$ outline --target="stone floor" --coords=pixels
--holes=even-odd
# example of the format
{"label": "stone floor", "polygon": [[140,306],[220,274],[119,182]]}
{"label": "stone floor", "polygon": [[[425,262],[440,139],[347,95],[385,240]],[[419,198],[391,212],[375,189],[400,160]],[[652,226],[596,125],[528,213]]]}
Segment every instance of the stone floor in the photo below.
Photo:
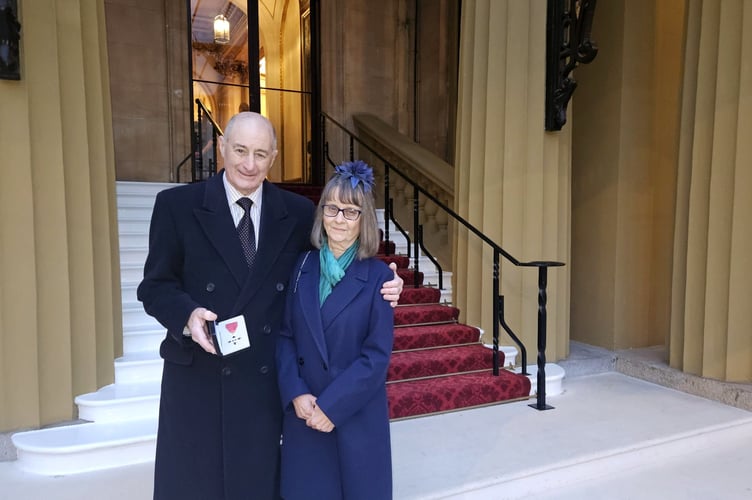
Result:
{"label": "stone floor", "polygon": [[[752,499],[752,412],[726,404],[676,390],[614,371],[625,359],[648,375],[661,366],[656,351],[615,353],[573,344],[572,355],[560,364],[567,370],[563,394],[547,398],[554,409],[540,412],[520,402],[392,423],[395,500],[433,499],[603,499]],[[150,463],[120,469],[61,477],[40,477],[19,471],[12,462],[0,463],[0,500],[59,500],[97,498],[138,500],[151,498],[152,467]],[[675,376],[663,363],[664,381]],[[748,388],[744,384],[733,389],[744,395]]]}

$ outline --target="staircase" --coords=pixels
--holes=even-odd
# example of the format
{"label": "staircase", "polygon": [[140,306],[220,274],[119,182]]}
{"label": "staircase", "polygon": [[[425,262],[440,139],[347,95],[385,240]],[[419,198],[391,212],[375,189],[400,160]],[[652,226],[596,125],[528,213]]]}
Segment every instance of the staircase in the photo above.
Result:
{"label": "staircase", "polygon": [[[395,420],[455,410],[465,409],[528,398],[531,393],[531,382],[529,377],[501,369],[499,376],[492,376],[493,350],[481,344],[481,330],[458,322],[459,309],[441,301],[441,291],[432,287],[406,287],[400,297],[400,303],[395,310],[394,346],[387,377],[387,392],[391,419]],[[378,255],[383,261],[397,263],[399,273],[407,283],[413,283],[413,271],[409,270],[407,257]],[[516,348],[501,348],[499,355],[500,365],[514,363]],[[418,280],[422,284],[422,272]]]}
{"label": "staircase", "polygon": [[[115,360],[115,383],[75,398],[82,423],[13,434],[12,440],[18,451],[17,466],[24,470],[45,475],[63,475],[122,466],[154,460],[162,361],[158,353],[159,345],[165,334],[163,326],[145,314],[136,297],[136,289],[141,279],[148,246],[149,222],[156,193],[175,184],[117,182],[121,269],[123,324],[123,356]],[[390,255],[379,255],[386,262],[396,262],[406,286],[395,312],[395,333],[394,352],[389,371],[387,389],[390,402],[390,417],[394,420],[527,398],[535,392],[535,372],[529,366],[530,377],[503,370],[498,378],[490,375],[492,349],[480,342],[482,333],[478,328],[458,323],[459,310],[451,305],[451,273],[444,273],[444,290],[437,289],[438,275],[430,259],[419,256],[419,280],[423,287],[411,288],[413,274],[405,240],[390,227]],[[562,371],[554,364],[547,368],[547,394],[552,395],[561,392]],[[514,347],[499,347],[503,366],[513,367],[517,353]],[[384,227],[383,212],[378,222]]]}

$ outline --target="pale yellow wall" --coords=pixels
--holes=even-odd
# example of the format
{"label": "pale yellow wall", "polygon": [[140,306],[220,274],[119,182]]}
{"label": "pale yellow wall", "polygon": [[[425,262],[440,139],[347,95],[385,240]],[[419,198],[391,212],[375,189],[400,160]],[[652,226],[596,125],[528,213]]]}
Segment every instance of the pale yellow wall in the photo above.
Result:
{"label": "pale yellow wall", "polygon": [[73,397],[113,381],[113,358],[119,354],[120,332],[119,278],[109,86],[104,28],[104,8],[102,0],[23,0],[18,3],[22,29],[20,82],[0,81],[4,112],[0,116],[0,147],[5,167],[0,188],[0,431],[41,425],[75,418]]}
{"label": "pale yellow wall", "polygon": [[670,321],[670,298],[676,165],[678,154],[679,99],[681,86],[684,15],[684,0],[615,0],[597,7],[593,36],[600,50],[593,63],[579,67],[574,74],[579,84],[573,98],[572,261],[572,302],[571,339],[612,349],[666,344]]}
{"label": "pale yellow wall", "polygon": [[[546,260],[569,262],[570,206],[570,127],[555,133],[544,132],[546,1],[540,0],[527,2],[488,0],[463,3],[462,12],[455,190],[455,211],[521,261]],[[492,252],[466,231],[457,229],[453,297],[462,314],[462,321],[481,326],[485,331],[484,341],[491,342],[490,333],[494,324],[492,282],[493,271]],[[502,259],[500,292],[505,296],[506,320],[528,348],[530,361],[534,363],[538,320],[538,275],[535,268],[517,268]],[[559,359],[568,355],[569,327],[569,266],[548,271],[548,346],[548,361]],[[501,343],[512,342],[502,335]]]}
{"label": "pale yellow wall", "polygon": [[748,1],[701,2],[689,0],[682,101],[676,213],[676,237],[674,247],[672,322],[670,336],[670,365],[689,373],[717,379],[752,382],[752,291],[752,225],[748,222],[752,211],[752,173],[750,167],[752,152],[752,36],[752,9]]}

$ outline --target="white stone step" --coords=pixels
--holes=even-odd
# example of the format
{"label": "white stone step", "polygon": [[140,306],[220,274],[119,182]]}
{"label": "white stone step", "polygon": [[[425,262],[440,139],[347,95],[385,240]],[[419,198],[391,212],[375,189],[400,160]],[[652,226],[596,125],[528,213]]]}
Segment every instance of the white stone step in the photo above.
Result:
{"label": "white stone step", "polygon": [[[563,393],[563,381],[565,377],[565,372],[563,368],[554,363],[545,363],[546,396],[555,396]],[[531,381],[531,389],[530,396],[537,395],[537,379],[538,369],[537,364],[528,364],[527,369],[528,377]],[[517,373],[521,373],[521,366],[513,370]]]}
{"label": "white stone step", "polygon": [[159,399],[161,385],[159,381],[149,381],[145,382],[123,383],[112,384],[101,388],[98,391],[81,395],[75,398],[75,402],[78,406],[80,419],[98,423],[154,418],[158,417]]}
{"label": "white stone step", "polygon": [[132,230],[120,228],[119,233],[119,247],[129,247],[148,246],[148,225],[145,230]]}
{"label": "white stone step", "polygon": [[121,270],[121,283],[133,283],[137,284],[141,282],[143,278],[143,263],[141,264],[121,264],[120,268]]}
{"label": "white stone step", "polygon": [[121,264],[134,264],[139,265],[143,268],[148,252],[148,242],[143,245],[121,245],[120,250],[120,260]]}
{"label": "white stone step", "polygon": [[150,224],[150,215],[142,219],[140,218],[123,218],[118,220],[118,228],[120,236],[120,242],[137,240],[139,242],[144,239],[148,240],[148,235]]}
{"label": "white stone step", "polygon": [[156,439],[157,418],[101,423],[85,423],[17,433],[11,437],[18,453],[17,466],[21,469],[29,472],[51,476],[72,474],[148,462],[154,459]]}
{"label": "white stone step", "polygon": [[137,295],[137,290],[139,282],[137,281],[126,282],[122,280],[122,275],[121,278],[121,301],[123,304],[127,303],[131,303],[138,302]]}
{"label": "white stone step", "polygon": [[[504,345],[499,347],[499,351],[504,354],[504,361],[503,368],[512,368],[516,365],[518,352],[517,348],[513,346]],[[482,344],[489,349],[493,349],[493,344]],[[480,332],[480,337],[483,338],[483,331],[480,327],[476,327]]]}
{"label": "white stone step", "polygon": [[158,352],[142,351],[140,352],[132,352],[126,353],[121,357],[115,359],[115,384],[124,384],[157,381],[161,380],[163,364],[163,361]]}
{"label": "white stone step", "polygon": [[124,330],[131,329],[161,328],[161,324],[154,318],[146,314],[141,303],[139,302],[129,302],[123,303],[122,310],[122,323]]}
{"label": "white stone step", "polygon": [[153,210],[153,200],[147,200],[139,204],[135,203],[126,205],[118,204],[118,219],[121,221],[128,220],[139,221],[150,220]]}
{"label": "white stone step", "polygon": [[160,345],[166,334],[166,329],[160,326],[159,328],[129,328],[123,330],[123,350],[124,354],[140,352],[144,351],[154,353],[159,352]]}
{"label": "white stone step", "polygon": [[129,200],[142,198],[154,200],[157,193],[165,189],[171,188],[180,184],[176,183],[142,182],[134,181],[116,181],[116,190],[118,201],[118,205],[127,204]]}

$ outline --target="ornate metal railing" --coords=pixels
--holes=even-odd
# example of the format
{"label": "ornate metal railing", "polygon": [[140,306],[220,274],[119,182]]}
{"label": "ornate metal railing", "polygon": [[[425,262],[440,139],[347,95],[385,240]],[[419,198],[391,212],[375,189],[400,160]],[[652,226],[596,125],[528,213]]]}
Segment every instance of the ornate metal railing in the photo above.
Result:
{"label": "ornate metal railing", "polygon": [[[197,113],[197,119],[193,133],[192,146],[193,150],[189,158],[192,158],[191,182],[204,180],[214,175],[217,170],[217,159],[218,137],[224,134],[222,129],[214,119],[211,113],[198,98],[195,101]],[[177,181],[180,182],[179,168],[188,160],[186,159],[178,166]]]}
{"label": "ornate metal railing", "polygon": [[[517,259],[417,183],[388,161],[354,133],[325,113],[321,113],[322,145],[326,160],[335,165],[330,156],[327,134],[327,124],[332,125],[347,135],[349,142],[349,162],[355,159],[355,144],[368,150],[370,154],[379,159],[384,165],[385,217],[386,222],[392,220],[392,213],[389,176],[391,172],[398,175],[413,188],[413,222],[416,236],[413,240],[415,263],[417,261],[420,233],[419,196],[423,196],[430,200],[453,220],[463,226],[493,250],[492,280],[493,284],[493,374],[499,376],[499,338],[501,325],[520,349],[521,359],[521,373],[527,375],[527,352],[524,345],[504,320],[504,299],[500,293],[500,261],[502,257],[515,266],[537,268],[538,272],[537,348],[537,403],[529,405],[539,410],[552,409],[546,402],[545,370],[546,360],[547,318],[547,277],[549,268],[563,266],[563,262],[547,261],[538,261],[522,262]],[[389,241],[389,224],[385,224],[385,239]]]}

